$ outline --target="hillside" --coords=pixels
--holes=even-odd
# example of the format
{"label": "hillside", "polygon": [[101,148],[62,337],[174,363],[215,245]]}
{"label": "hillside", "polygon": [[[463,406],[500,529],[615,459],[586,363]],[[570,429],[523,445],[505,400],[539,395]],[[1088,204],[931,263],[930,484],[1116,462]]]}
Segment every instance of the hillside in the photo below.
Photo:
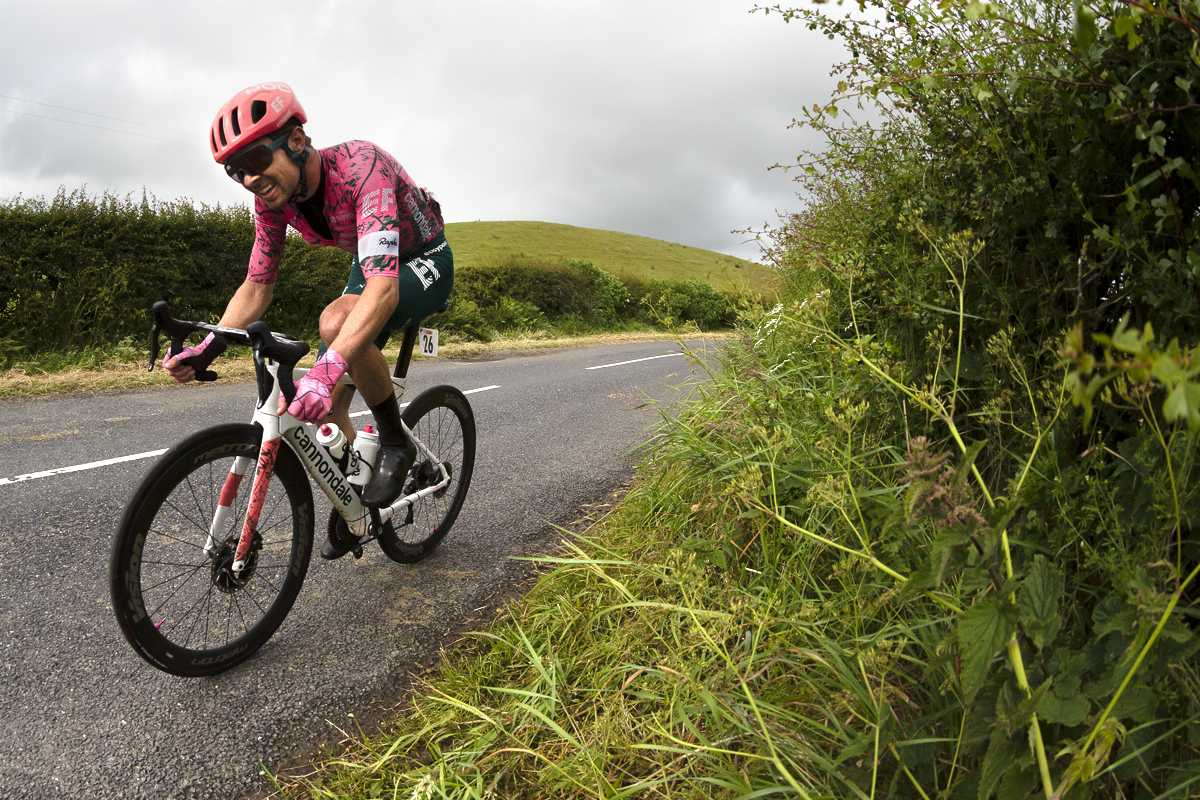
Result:
{"label": "hillside", "polygon": [[454,251],[456,264],[468,266],[511,255],[519,255],[556,260],[566,257],[587,260],[615,275],[674,281],[694,279],[709,283],[718,290],[731,291],[747,289],[759,293],[774,294],[774,272],[770,268],[720,253],[630,234],[551,223],[526,221],[448,223],[445,233]]}

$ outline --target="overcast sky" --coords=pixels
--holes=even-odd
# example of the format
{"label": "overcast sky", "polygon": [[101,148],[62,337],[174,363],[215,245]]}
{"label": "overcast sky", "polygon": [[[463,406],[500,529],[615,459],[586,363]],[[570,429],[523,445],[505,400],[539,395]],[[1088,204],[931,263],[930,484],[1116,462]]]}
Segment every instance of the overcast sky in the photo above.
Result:
{"label": "overcast sky", "polygon": [[799,206],[791,176],[767,168],[821,145],[812,132],[788,127],[803,106],[824,102],[831,94],[830,68],[840,54],[835,44],[776,15],[749,13],[754,3],[741,0],[438,0],[136,1],[0,0],[0,197],[54,195],[59,186],[140,196],[143,187],[163,201],[184,197],[211,205],[245,203],[250,196],[214,164],[204,139],[216,110],[237,91],[259,81],[290,83],[310,116],[306,129],[318,148],[350,139],[371,140],[396,156],[418,183],[435,190],[448,220],[537,220],[627,232],[757,259],[757,247],[731,231],[760,226]]}

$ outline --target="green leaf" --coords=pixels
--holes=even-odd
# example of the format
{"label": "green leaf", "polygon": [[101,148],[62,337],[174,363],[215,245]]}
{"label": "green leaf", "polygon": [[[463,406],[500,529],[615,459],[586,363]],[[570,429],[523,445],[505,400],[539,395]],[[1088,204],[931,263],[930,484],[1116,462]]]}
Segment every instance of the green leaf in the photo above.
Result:
{"label": "green leaf", "polygon": [[994,11],[991,3],[986,0],[971,0],[965,10],[965,18],[972,21],[992,16]]}
{"label": "green leaf", "polygon": [[1017,745],[997,727],[992,737],[986,756],[983,760],[981,776],[978,789],[978,800],[988,800],[994,792],[996,787],[1005,774],[1015,763],[1018,750]]}
{"label": "green leaf", "polygon": [[1088,48],[1095,39],[1098,33],[1095,21],[1095,11],[1078,0],[1075,1],[1075,17],[1074,34],[1076,42],[1082,48]]}
{"label": "green leaf", "polygon": [[1012,769],[1006,773],[997,796],[997,800],[1022,800],[1036,796],[1037,778],[1036,772],[1031,769]]}
{"label": "green leaf", "polygon": [[1123,36],[1127,38],[1127,45],[1129,50],[1135,49],[1142,40],[1135,32],[1138,21],[1136,17],[1130,16],[1117,18],[1114,22],[1114,31],[1118,37]]}
{"label": "green leaf", "polygon": [[1120,322],[1117,329],[1112,336],[1112,341],[1115,348],[1131,354],[1141,354],[1145,348],[1154,338],[1152,326],[1148,321],[1145,326],[1144,331],[1140,336],[1136,329],[1127,328],[1129,317],[1128,313]]}
{"label": "green leaf", "polygon": [[1036,708],[1038,715],[1044,720],[1051,723],[1072,726],[1081,724],[1086,718],[1090,705],[1086,697],[1079,693],[1075,693],[1063,699],[1052,689],[1042,695]]}
{"label": "green leaf", "polygon": [[968,703],[984,684],[992,661],[998,652],[1004,648],[1014,632],[1019,616],[1019,609],[1010,600],[987,596],[960,615],[958,622],[958,633],[962,664],[961,680]]}
{"label": "green leaf", "polygon": [[1150,686],[1133,684],[1127,687],[1113,707],[1112,715],[1117,718],[1127,718],[1142,723],[1150,722],[1157,717],[1158,696]]}
{"label": "green leaf", "polygon": [[1200,427],[1200,384],[1185,382],[1177,385],[1170,393],[1163,407],[1164,416],[1169,421],[1173,422],[1186,418],[1190,430],[1194,431]]}
{"label": "green leaf", "polygon": [[1058,613],[1058,605],[1063,589],[1063,578],[1059,570],[1040,554],[1034,562],[1020,589],[1018,598],[1022,623],[1039,651],[1054,640],[1062,626],[1062,620]]}
{"label": "green leaf", "polygon": [[1166,355],[1159,355],[1154,358],[1154,362],[1150,373],[1161,382],[1166,383],[1173,383],[1183,380],[1186,375],[1185,371],[1171,358]]}

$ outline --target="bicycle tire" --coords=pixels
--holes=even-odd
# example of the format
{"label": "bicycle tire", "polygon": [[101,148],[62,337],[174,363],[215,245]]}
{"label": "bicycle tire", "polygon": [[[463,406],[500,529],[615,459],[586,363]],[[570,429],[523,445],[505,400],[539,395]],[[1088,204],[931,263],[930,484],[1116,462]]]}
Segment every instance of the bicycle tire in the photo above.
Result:
{"label": "bicycle tire", "polygon": [[[440,385],[423,392],[404,410],[402,417],[412,432],[446,465],[452,479],[449,486],[414,503],[403,518],[394,518],[391,525],[384,528],[378,540],[387,557],[399,563],[415,563],[429,556],[449,532],[462,508],[471,480],[475,458],[476,436],[475,420],[469,403],[461,391],[449,385]],[[441,480],[435,463],[418,457],[406,480],[404,491],[405,496]]]}
{"label": "bicycle tire", "polygon": [[210,676],[224,671],[248,659],[275,633],[292,606],[305,577],[312,551],[314,516],[312,492],[301,462],[285,443],[280,446],[259,521],[257,543],[243,572],[235,577],[228,568],[242,528],[255,473],[255,463],[250,464],[213,554],[203,552],[217,500],[236,456],[257,460],[263,429],[251,424],[226,424],[200,431],[169,450],[148,473],[127,505],[113,541],[109,569],[111,602],[121,631],[140,657],[163,672],[185,677]]}

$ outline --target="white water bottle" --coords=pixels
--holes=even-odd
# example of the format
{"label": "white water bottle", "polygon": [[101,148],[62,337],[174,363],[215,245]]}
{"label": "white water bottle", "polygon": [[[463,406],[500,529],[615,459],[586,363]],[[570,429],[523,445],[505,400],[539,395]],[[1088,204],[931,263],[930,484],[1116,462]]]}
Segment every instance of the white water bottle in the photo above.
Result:
{"label": "white water bottle", "polygon": [[325,423],[318,428],[316,437],[318,444],[326,448],[337,463],[340,469],[345,473],[350,460],[347,456],[347,440],[345,435],[335,423]]}
{"label": "white water bottle", "polygon": [[349,482],[356,485],[365,487],[370,481],[373,473],[373,466],[379,442],[378,435],[371,425],[367,425],[362,432],[358,433],[352,447],[358,457],[358,471],[349,477]]}

